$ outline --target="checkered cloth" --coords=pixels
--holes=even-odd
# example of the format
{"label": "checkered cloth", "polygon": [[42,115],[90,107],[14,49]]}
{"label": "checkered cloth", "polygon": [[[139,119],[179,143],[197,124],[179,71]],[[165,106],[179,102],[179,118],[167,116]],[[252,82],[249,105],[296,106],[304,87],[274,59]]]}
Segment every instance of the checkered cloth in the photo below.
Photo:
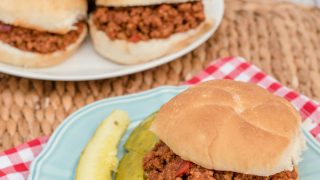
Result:
{"label": "checkered cloth", "polygon": [[0,180],[20,180],[26,179],[27,175],[28,177],[29,166],[34,158],[39,154],[46,144],[49,138],[50,137],[42,137],[37,139],[36,139],[21,145],[15,148],[10,149],[0,153]]}
{"label": "checkered cloth", "polygon": [[[254,83],[268,90],[274,94],[285,98],[292,103],[293,106],[300,112],[302,119],[302,128],[308,132],[320,146],[320,105],[304,96],[281,85],[271,77],[265,74],[258,68],[248,63],[243,58],[225,58],[215,61],[206,68],[202,73],[195,77],[184,83],[184,85],[193,85],[205,81],[213,79],[231,79],[241,81]],[[44,137],[29,142],[18,147],[6,151],[0,154],[0,180],[5,179],[16,180],[25,179],[28,175],[29,166],[31,162],[40,152],[46,144],[49,137]]]}

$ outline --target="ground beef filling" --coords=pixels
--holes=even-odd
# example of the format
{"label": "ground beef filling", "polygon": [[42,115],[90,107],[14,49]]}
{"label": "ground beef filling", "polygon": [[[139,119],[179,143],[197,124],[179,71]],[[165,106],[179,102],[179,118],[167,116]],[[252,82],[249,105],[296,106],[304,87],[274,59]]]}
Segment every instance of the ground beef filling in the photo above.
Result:
{"label": "ground beef filling", "polygon": [[297,171],[284,171],[275,175],[267,177],[256,176],[238,173],[222,171],[209,170],[201,167],[195,164],[183,160],[178,156],[173,153],[162,141],[155,146],[153,150],[146,155],[143,161],[143,166],[146,176],[148,180],[243,180],[241,179],[250,180],[297,180]]}
{"label": "ground beef filling", "polygon": [[105,32],[111,40],[117,39],[130,41],[131,42],[146,41],[150,39],[159,39],[166,38],[175,33],[184,32],[197,27],[205,20],[204,8],[201,1],[192,2],[175,4],[165,4],[150,6],[128,7],[97,7],[93,14],[93,21],[95,26],[100,30]]}
{"label": "ground beef filling", "polygon": [[77,29],[71,31],[66,34],[58,34],[41,31],[34,30],[30,29],[6,24],[0,21],[0,41],[22,50],[37,53],[46,54],[55,52],[61,50],[65,50],[69,45],[74,43],[79,37],[83,31],[85,26],[85,22],[80,22],[76,24]]}

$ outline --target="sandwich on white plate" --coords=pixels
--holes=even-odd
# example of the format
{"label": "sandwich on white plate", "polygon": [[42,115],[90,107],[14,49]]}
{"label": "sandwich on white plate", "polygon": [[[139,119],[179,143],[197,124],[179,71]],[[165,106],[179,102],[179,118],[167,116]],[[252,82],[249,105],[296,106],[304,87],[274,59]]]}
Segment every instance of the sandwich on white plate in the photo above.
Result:
{"label": "sandwich on white plate", "polygon": [[213,5],[214,0],[96,0],[96,8],[91,14],[89,18],[90,32],[94,46],[97,52],[104,57],[112,61],[122,64],[134,64],[141,63],[153,60],[178,51],[188,46],[212,28],[214,24],[214,17],[212,17]]}
{"label": "sandwich on white plate", "polygon": [[42,67],[47,67],[55,65],[64,61],[76,51],[87,34],[87,26],[85,21],[87,14],[88,4],[86,0],[28,0],[24,1],[18,0],[0,0],[0,62],[13,65],[33,68]]}

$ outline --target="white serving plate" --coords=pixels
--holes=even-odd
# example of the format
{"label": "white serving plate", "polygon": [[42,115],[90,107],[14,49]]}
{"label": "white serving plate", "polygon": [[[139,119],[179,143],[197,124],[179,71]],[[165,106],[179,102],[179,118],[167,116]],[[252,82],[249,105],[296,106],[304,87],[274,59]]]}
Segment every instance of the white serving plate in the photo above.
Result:
{"label": "white serving plate", "polygon": [[22,77],[45,80],[70,81],[74,81],[91,80],[102,79],[126,75],[152,68],[171,61],[180,57],[190,52],[202,44],[212,36],[220,24],[224,13],[224,0],[203,0],[206,11],[209,7],[213,7],[211,13],[215,20],[214,25],[208,32],[204,34],[190,45],[184,49],[177,52],[146,63],[134,65],[119,65],[105,59],[96,53],[93,48],[89,38],[87,38],[85,42],[75,55],[63,63],[53,67],[38,69],[29,69],[8,65],[0,62],[0,72]]}

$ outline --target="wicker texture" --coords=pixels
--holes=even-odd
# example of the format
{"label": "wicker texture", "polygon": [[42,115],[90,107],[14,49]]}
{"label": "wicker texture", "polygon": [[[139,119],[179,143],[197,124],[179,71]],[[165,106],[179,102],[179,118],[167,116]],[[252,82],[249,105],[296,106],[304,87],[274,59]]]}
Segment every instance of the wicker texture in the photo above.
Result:
{"label": "wicker texture", "polygon": [[224,20],[215,36],[191,53],[175,61],[147,71],[127,76],[105,80],[81,82],[57,82],[32,80],[5,75],[0,75],[0,150],[6,149],[31,139],[44,135],[49,135],[67,115],[87,104],[103,98],[137,92],[163,85],[176,85],[202,70],[212,60],[220,57],[233,56],[243,56],[262,69],[267,73],[271,74],[283,84],[293,88],[315,99],[320,99],[320,10],[287,3],[275,3],[250,0],[235,1],[227,0]]}

